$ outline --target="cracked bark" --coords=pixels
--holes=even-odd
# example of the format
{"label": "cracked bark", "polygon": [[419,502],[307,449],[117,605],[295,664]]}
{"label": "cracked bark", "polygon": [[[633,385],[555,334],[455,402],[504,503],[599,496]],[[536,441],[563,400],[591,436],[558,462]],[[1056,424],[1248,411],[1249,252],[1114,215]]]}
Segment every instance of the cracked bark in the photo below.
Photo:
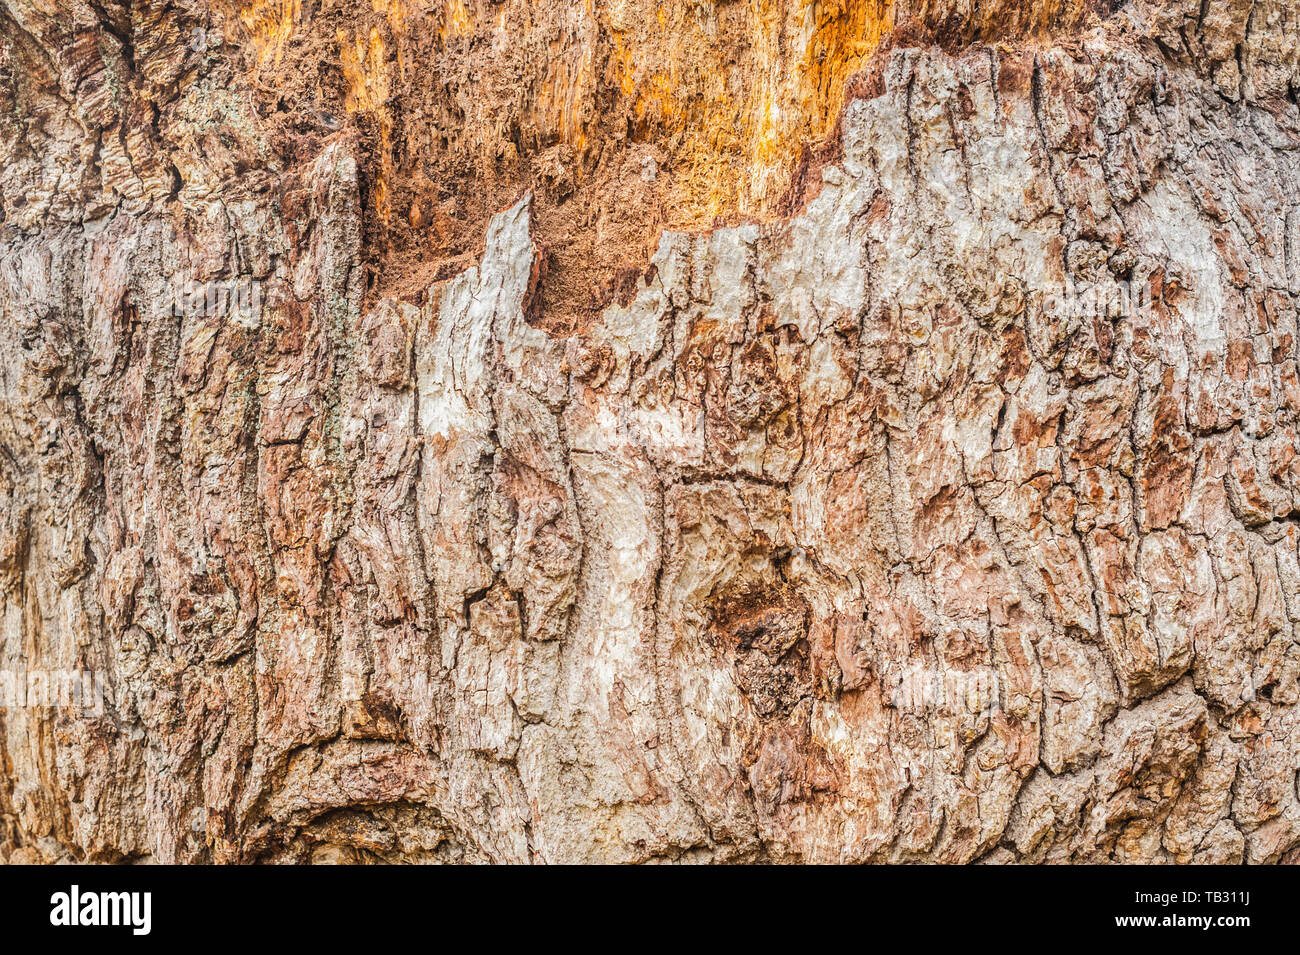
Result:
{"label": "cracked bark", "polygon": [[[747,178],[736,194],[692,178],[715,147],[681,135],[671,109],[623,139],[591,103],[627,117],[674,54],[634,46],[653,34],[556,4],[512,50],[490,46],[492,13],[409,2],[375,15],[382,57],[335,38],[338,4],[84,4],[0,1],[0,310],[0,660],[5,670],[98,670],[106,679],[103,715],[13,705],[0,710],[0,859],[29,861],[610,861],[1281,862],[1300,853],[1300,389],[1295,298],[1300,291],[1300,7],[1291,0],[1032,4],[884,3],[869,25],[842,11],[809,28],[800,3],[774,5],[783,34],[838,57],[826,31],[853,29],[865,47],[815,77],[844,87],[843,103],[783,86],[771,94],[799,117],[763,133],[778,159],[725,147]],[[562,109],[553,85],[504,82],[555,21],[581,69]],[[174,282],[256,281],[265,304],[251,316],[169,309]],[[736,53],[740,102],[762,100],[733,10],[667,5],[688,44],[693,15]],[[485,101],[415,163],[428,109],[461,103],[469,58],[491,63],[473,87]],[[309,64],[342,43],[345,85],[306,93],[272,63]],[[466,157],[493,154],[500,117],[520,126],[512,171],[477,181]],[[1144,289],[1141,307],[1074,312],[1060,305],[1081,288],[1114,294]],[[190,43],[193,28],[223,33],[221,46]],[[825,126],[826,148],[796,148]]]}

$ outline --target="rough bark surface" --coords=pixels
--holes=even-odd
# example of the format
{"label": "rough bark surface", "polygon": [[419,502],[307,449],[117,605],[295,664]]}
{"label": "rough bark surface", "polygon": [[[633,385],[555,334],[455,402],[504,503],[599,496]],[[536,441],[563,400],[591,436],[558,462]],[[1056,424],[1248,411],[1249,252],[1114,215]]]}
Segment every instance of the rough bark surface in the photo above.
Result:
{"label": "rough bark surface", "polygon": [[[1300,108],[1300,4],[1295,0],[932,0],[695,2],[0,0],[0,669],[101,672],[103,712],[17,705],[0,708],[0,859],[15,862],[477,861],[1294,862],[1300,855]],[[176,283],[256,282],[260,308],[171,308]],[[1073,307],[1133,289],[1138,305]]]}

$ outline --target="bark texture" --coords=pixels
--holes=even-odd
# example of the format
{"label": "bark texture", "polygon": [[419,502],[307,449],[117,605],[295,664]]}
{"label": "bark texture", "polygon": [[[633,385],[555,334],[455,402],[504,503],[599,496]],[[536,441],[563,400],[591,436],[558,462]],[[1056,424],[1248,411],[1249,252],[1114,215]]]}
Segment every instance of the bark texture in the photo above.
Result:
{"label": "bark texture", "polygon": [[[0,0],[0,669],[102,672],[103,713],[25,705],[0,708],[0,860],[193,862],[336,861],[1296,862],[1300,855],[1300,108],[1300,3],[1295,0],[930,0],[697,2]],[[253,283],[261,307],[171,308],[176,283]]]}

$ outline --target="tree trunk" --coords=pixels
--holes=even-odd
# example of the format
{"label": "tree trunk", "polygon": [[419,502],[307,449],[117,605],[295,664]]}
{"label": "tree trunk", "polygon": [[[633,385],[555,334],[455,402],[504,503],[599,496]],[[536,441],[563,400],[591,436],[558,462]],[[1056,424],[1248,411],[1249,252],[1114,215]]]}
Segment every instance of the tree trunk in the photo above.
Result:
{"label": "tree trunk", "polygon": [[481,861],[1276,862],[1300,859],[1300,335],[1300,0],[868,0],[864,3],[529,0],[0,0],[0,735],[0,859],[15,862]]}

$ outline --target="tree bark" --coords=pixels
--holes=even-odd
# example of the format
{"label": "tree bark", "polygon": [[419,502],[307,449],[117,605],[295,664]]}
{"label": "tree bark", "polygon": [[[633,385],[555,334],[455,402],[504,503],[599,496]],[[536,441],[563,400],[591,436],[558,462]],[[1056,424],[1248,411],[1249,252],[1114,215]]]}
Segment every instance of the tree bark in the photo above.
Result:
{"label": "tree bark", "polygon": [[[1300,351],[1300,3],[1295,0],[909,0],[825,3],[252,0],[0,0],[0,672],[0,860],[128,862],[1300,862]],[[40,688],[86,672],[94,692],[71,703]]]}

